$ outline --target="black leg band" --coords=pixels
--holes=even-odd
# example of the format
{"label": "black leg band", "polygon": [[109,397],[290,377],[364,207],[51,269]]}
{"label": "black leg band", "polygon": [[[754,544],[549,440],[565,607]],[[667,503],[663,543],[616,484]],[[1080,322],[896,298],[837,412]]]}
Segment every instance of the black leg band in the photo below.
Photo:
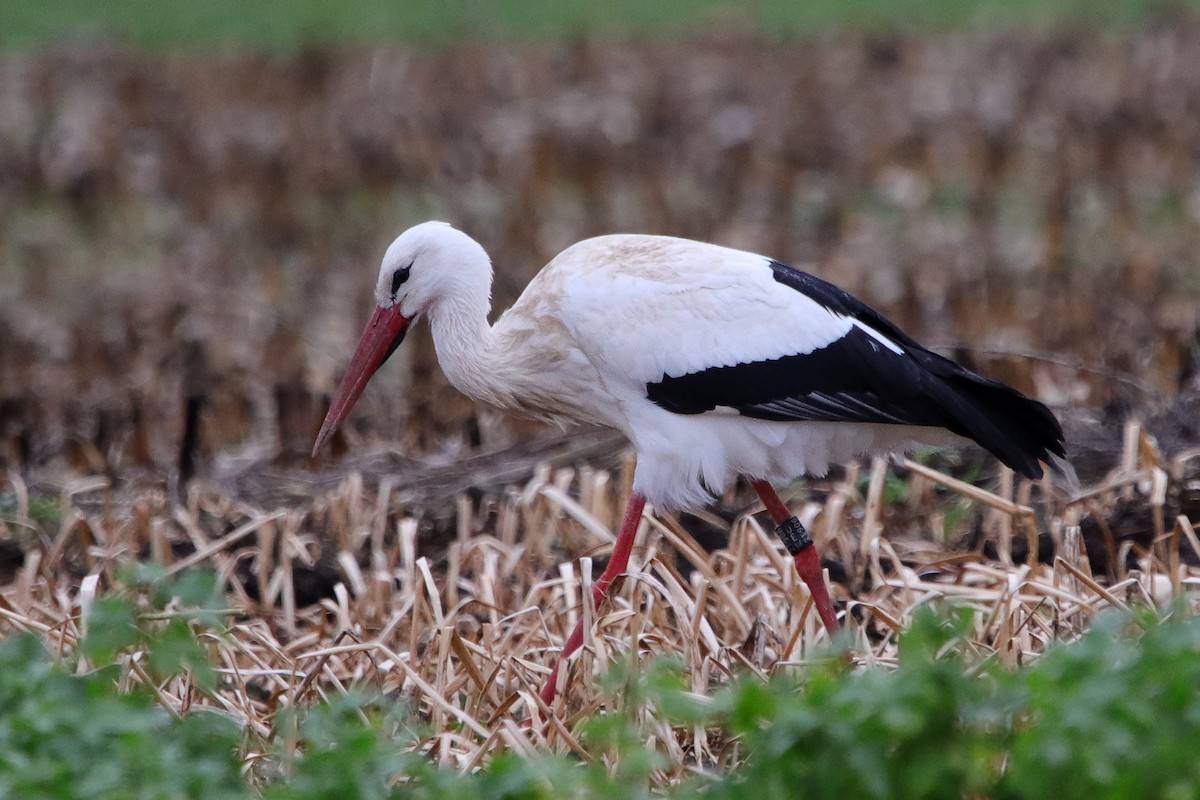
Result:
{"label": "black leg band", "polygon": [[792,516],[776,527],[775,531],[790,553],[795,557],[813,544],[813,539],[796,516]]}

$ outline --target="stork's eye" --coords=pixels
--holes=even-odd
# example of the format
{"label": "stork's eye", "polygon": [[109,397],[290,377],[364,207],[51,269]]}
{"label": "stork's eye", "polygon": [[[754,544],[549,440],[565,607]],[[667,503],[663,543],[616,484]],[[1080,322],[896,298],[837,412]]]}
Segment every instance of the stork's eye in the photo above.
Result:
{"label": "stork's eye", "polygon": [[400,287],[408,280],[411,270],[412,264],[410,263],[407,267],[400,269],[393,273],[391,287],[391,294],[394,298]]}

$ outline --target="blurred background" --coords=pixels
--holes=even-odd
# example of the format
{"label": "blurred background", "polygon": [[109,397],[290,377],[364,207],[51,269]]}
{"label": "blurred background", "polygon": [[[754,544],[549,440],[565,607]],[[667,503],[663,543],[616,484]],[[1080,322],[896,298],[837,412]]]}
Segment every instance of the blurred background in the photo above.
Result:
{"label": "blurred background", "polygon": [[[482,242],[496,263],[495,308],[505,309],[541,264],[581,237],[616,231],[673,234],[754,250],[808,269],[854,292],[926,343],[1055,406],[1077,443],[1103,438],[1135,414],[1173,444],[1196,441],[1200,413],[1200,3],[1048,2],[686,1],[389,2],[374,0],[174,3],[0,0],[0,468],[31,477],[99,473],[122,482],[230,474],[257,464],[307,471],[312,437],[368,313],[379,257],[400,230],[431,217],[451,222]],[[333,454],[389,443],[413,458],[499,448],[529,436],[535,428],[475,407],[445,385],[423,328],[369,387]]]}

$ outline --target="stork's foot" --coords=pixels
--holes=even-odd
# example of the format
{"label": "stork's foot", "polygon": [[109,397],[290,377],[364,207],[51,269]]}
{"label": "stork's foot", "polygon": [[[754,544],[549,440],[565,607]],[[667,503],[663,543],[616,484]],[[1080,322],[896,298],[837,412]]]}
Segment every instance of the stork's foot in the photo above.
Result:
{"label": "stork's foot", "polygon": [[[805,531],[804,535],[808,538],[808,545],[796,551],[789,549],[794,558],[796,571],[808,588],[823,624],[831,637],[839,631],[840,627],[832,601],[825,582],[818,552],[809,535]],[[798,519],[794,516],[790,518],[803,531]],[[785,539],[785,546],[789,542]]]}
{"label": "stork's foot", "polygon": [[[613,552],[604,573],[593,585],[593,606],[599,608],[615,578],[626,571],[634,542],[646,501],[642,495],[634,493],[630,498],[625,517],[615,542]],[[547,707],[551,706],[556,695],[559,671],[565,661],[581,646],[583,638],[583,622],[582,617],[565,644],[551,673],[538,694]]]}
{"label": "stork's foot", "polygon": [[575,651],[582,644],[583,626],[583,620],[581,619],[565,644],[551,672],[543,686],[539,694],[542,701],[547,707],[551,706],[556,695],[559,671],[567,657]]}
{"label": "stork's foot", "polygon": [[797,573],[810,591],[819,616],[831,637],[841,629],[825,582],[818,552],[812,538],[797,517],[791,514],[771,485],[765,481],[751,481],[776,525],[775,531],[793,557]]}

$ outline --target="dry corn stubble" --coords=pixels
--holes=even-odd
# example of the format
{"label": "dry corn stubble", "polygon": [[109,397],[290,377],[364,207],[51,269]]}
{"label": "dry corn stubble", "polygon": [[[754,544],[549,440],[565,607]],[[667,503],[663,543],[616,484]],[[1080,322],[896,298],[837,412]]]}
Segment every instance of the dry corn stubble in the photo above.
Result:
{"label": "dry corn stubble", "polygon": [[[183,677],[156,684],[133,653],[124,660],[123,684],[147,684],[171,714],[208,707],[238,722],[252,738],[273,737],[278,712],[365,685],[403,697],[430,726],[429,745],[445,765],[470,770],[496,752],[572,751],[584,758],[614,758],[612,753],[590,753],[573,731],[581,718],[630,702],[602,691],[595,678],[617,657],[672,654],[681,659],[690,691],[702,696],[737,675],[801,669],[824,656],[827,637],[782,551],[748,504],[727,527],[728,546],[706,553],[689,532],[693,521],[646,516],[631,571],[613,598],[597,609],[590,606],[590,564],[612,545],[605,520],[618,518],[627,490],[589,496],[583,483],[628,486],[615,474],[600,482],[598,470],[544,470],[517,494],[458,504],[460,538],[439,554],[421,554],[419,524],[388,492],[367,490],[357,474],[298,509],[266,512],[197,485],[172,515],[165,497],[144,497],[124,508],[86,502],[103,484],[79,484],[64,493],[65,522],[58,536],[31,550],[25,567],[0,592],[0,632],[33,631],[55,652],[71,652],[87,626],[89,608],[114,586],[116,568],[134,558],[158,559],[169,572],[203,564],[216,569],[226,587],[230,624],[226,632],[202,634],[222,678],[216,692],[204,693]],[[1180,513],[1147,548],[1125,540],[1137,566],[1111,565],[1112,574],[1094,574],[1080,537],[1080,519],[1112,509],[1129,493],[1163,514],[1167,495],[1152,477],[1160,471],[1169,485],[1194,480],[1195,451],[1165,458],[1131,425],[1128,457],[1101,484],[1069,494],[1049,482],[999,481],[1023,503],[966,484],[929,466],[876,460],[864,485],[850,469],[849,480],[816,486],[801,510],[818,534],[838,530],[845,574],[854,578],[833,588],[844,609],[851,656],[860,669],[895,664],[897,635],[923,605],[947,603],[970,610],[972,644],[985,658],[1016,666],[1036,658],[1052,643],[1074,640],[1105,608],[1193,599],[1200,577],[1194,519]],[[1045,563],[986,558],[978,551],[936,543],[927,530],[953,495],[971,500],[988,539],[1002,543],[1004,529],[1041,531],[1053,541],[1054,555]],[[636,708],[670,767],[656,778],[664,783],[682,779],[695,764],[731,764],[737,753],[714,729],[671,729],[650,706]],[[580,612],[593,623],[547,723],[524,725],[537,717],[537,690]],[[307,569],[329,563],[333,583],[316,603],[296,597]],[[147,528],[193,551],[177,559],[171,546],[155,546]],[[908,495],[888,504],[879,484]]]}
{"label": "dry corn stubble", "polygon": [[[428,51],[313,52],[292,56],[138,55],[100,44],[0,58],[0,241],[5,242],[0,270],[0,467],[89,474],[224,477],[213,457],[245,454],[279,467],[306,463],[313,430],[371,299],[372,266],[398,230],[430,217],[450,219],[485,244],[497,264],[496,306],[507,306],[542,263],[585,236],[622,230],[688,236],[764,253],[812,270],[866,299],[916,336],[1057,407],[1160,409],[1181,394],[1192,404],[1164,417],[1160,438],[1193,430],[1200,336],[1196,255],[1200,238],[1193,109],[1200,104],[1200,27],[1183,21],[1117,38],[1064,32],[1028,36],[834,37],[802,43],[737,38],[648,43],[589,40],[557,45],[462,46]],[[494,445],[521,436],[524,428],[483,418],[445,385],[423,328],[378,381],[394,391],[369,391],[339,447],[387,439],[417,458],[466,433]]]}

